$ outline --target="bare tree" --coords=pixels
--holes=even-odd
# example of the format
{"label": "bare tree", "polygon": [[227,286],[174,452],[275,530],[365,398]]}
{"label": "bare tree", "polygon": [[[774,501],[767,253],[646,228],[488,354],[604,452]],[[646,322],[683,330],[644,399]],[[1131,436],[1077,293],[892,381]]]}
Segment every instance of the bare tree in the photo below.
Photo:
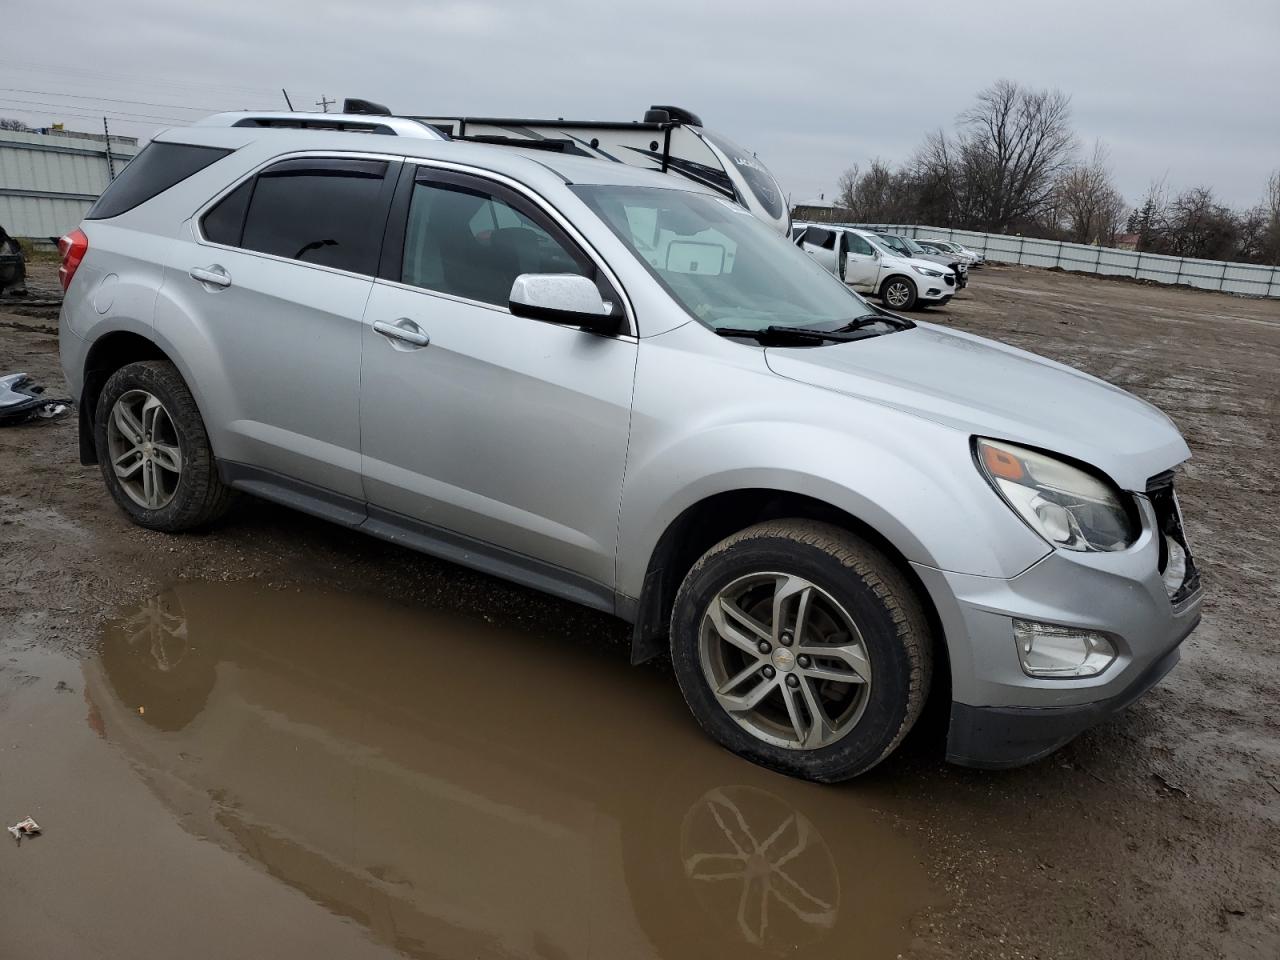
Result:
{"label": "bare tree", "polygon": [[1059,90],[1030,90],[1008,80],[1000,80],[978,94],[976,103],[958,117],[958,132],[950,139],[943,131],[929,136],[915,161],[919,173],[932,184],[951,209],[951,220],[992,232],[1002,232],[1034,221],[1051,201],[1056,182],[1072,161],[1076,144],[1070,121],[1070,98]]}
{"label": "bare tree", "polygon": [[859,178],[859,166],[855,164],[842,172],[838,179],[835,200],[836,207],[841,208],[851,217],[857,216],[853,213],[853,199]]}
{"label": "bare tree", "polygon": [[1068,240],[1078,243],[1110,244],[1114,241],[1127,205],[1114,185],[1107,147],[1099,141],[1095,145],[1091,159],[1068,169],[1057,182],[1053,195],[1054,212],[1053,221],[1062,223]]}
{"label": "bare tree", "polygon": [[904,170],[896,171],[881,159],[875,158],[865,173],[860,173],[857,167],[850,168],[842,175],[838,184],[838,203],[849,211],[851,217],[862,222],[901,223],[915,218],[918,211],[915,186],[909,173]]}
{"label": "bare tree", "polygon": [[1168,194],[1165,176],[1151,182],[1139,206],[1131,213],[1127,225],[1127,231],[1137,235],[1136,250],[1141,251],[1154,251],[1163,245],[1168,226]]}
{"label": "bare tree", "polygon": [[23,132],[28,132],[30,129],[26,123],[20,120],[11,118],[0,118],[0,130]]}
{"label": "bare tree", "polygon": [[1259,248],[1259,258],[1261,262],[1280,265],[1280,169],[1273,171],[1268,181],[1266,194],[1260,207],[1262,218],[1265,224]]}

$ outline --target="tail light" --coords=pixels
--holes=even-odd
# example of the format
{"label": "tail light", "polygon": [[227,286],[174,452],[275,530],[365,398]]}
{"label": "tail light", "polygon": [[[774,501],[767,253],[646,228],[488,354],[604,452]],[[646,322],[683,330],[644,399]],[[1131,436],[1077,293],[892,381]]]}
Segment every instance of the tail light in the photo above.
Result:
{"label": "tail light", "polygon": [[59,281],[64,291],[67,290],[77,270],[88,250],[88,239],[82,230],[76,229],[59,239],[58,248],[62,262],[58,272]]}

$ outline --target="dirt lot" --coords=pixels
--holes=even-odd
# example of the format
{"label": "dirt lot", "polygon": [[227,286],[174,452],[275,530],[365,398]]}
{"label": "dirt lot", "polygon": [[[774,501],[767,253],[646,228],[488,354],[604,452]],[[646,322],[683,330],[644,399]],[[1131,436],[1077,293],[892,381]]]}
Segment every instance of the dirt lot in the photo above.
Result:
{"label": "dirt lot", "polygon": [[[246,503],[211,533],[173,538],[132,528],[106,497],[97,470],[77,464],[74,420],[0,430],[0,815],[6,824],[32,814],[46,835],[0,846],[0,956],[183,956],[688,957],[1260,958],[1280,957],[1280,523],[1276,479],[1280,461],[1280,304],[1023,269],[987,267],[957,301],[929,317],[1075,364],[1155,402],[1178,422],[1195,454],[1180,483],[1183,506],[1208,587],[1205,615],[1176,672],[1127,712],[1045,761],[1018,771],[984,774],[943,765],[937,726],[921,728],[897,756],[858,783],[828,789],[777,778],[728,756],[698,736],[664,666],[628,668],[625,629],[611,619],[261,503]],[[0,313],[0,372],[24,370],[62,391],[52,319]],[[48,265],[34,265],[33,288],[51,282]]]}

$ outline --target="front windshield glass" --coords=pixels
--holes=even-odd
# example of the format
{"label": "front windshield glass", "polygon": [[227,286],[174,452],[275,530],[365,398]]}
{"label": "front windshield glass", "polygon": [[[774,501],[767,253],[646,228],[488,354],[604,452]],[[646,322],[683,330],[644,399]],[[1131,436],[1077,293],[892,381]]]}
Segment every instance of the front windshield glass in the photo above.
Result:
{"label": "front windshield glass", "polygon": [[902,256],[902,252],[896,249],[884,239],[878,236],[868,236],[864,234],[864,238],[868,240],[881,254],[893,257],[898,257]]}
{"label": "front windshield glass", "polygon": [[901,237],[900,240],[910,253],[915,254],[925,253],[926,252],[923,247],[922,247],[912,239],[905,237]]}
{"label": "front windshield glass", "polygon": [[860,318],[878,316],[875,310],[798,247],[738,205],[710,196],[674,189],[577,184],[574,189],[692,317],[711,327],[761,330],[774,325],[836,330]]}

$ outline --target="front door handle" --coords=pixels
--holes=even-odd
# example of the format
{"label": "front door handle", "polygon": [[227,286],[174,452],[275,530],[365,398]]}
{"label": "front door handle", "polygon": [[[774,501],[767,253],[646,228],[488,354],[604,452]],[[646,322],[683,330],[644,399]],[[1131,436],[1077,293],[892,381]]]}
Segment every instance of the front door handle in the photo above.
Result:
{"label": "front door handle", "polygon": [[394,322],[390,322],[378,320],[373,322],[372,327],[374,331],[393,340],[399,341],[419,348],[428,346],[430,342],[429,336],[414,322],[407,318],[400,318]]}
{"label": "front door handle", "polygon": [[190,277],[202,283],[222,288],[229,287],[232,281],[230,276],[224,268],[216,263],[205,268],[192,268],[189,272]]}

